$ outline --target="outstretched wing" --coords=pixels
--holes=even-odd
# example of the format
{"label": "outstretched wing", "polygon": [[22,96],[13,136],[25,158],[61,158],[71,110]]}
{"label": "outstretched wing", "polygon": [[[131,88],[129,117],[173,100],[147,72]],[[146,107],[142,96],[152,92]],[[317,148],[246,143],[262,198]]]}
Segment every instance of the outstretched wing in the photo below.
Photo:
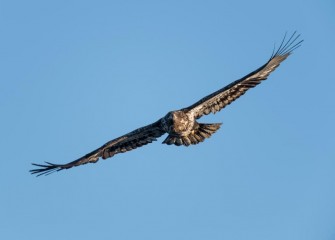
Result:
{"label": "outstretched wing", "polygon": [[215,113],[219,111],[225,107],[245,93],[249,89],[254,87],[260,83],[264,80],[266,80],[270,73],[276,69],[280,64],[283,61],[291,54],[293,50],[299,47],[304,40],[297,41],[300,35],[296,35],[295,31],[290,38],[285,42],[286,35],[277,51],[273,52],[273,53],[268,62],[256,70],[242,78],[207,96],[202,99],[194,104],[182,110],[191,112],[193,112],[195,118],[199,118],[210,113]]}
{"label": "outstretched wing", "polygon": [[157,122],[135,130],[127,134],[115,139],[108,142],[99,148],[95,150],[76,160],[66,164],[55,164],[47,162],[44,164],[31,164],[40,168],[30,170],[31,174],[37,174],[37,176],[43,175],[47,175],[59,170],[67,169],[89,163],[94,163],[98,161],[100,157],[103,159],[109,158],[114,156],[115,154],[127,152],[157,140],[158,137],[162,136],[165,132],[161,126],[161,120],[158,120]]}

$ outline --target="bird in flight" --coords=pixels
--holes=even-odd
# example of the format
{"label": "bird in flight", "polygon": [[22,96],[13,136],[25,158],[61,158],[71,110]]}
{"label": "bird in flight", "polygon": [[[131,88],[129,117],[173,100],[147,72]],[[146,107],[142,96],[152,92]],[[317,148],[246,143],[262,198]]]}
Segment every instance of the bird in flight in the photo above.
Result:
{"label": "bird in flight", "polygon": [[208,138],[220,128],[221,123],[213,123],[209,124],[197,122],[201,117],[210,113],[216,113],[231,103],[242,95],[249,89],[254,87],[259,84],[268,77],[270,73],[274,71],[293,51],[300,46],[303,41],[299,39],[300,35],[295,32],[287,39],[285,35],[278,49],[274,50],[269,60],[259,68],[240,79],[235,81],[213,93],[207,96],[190,106],[179,110],[169,112],[163,117],[157,121],[149,125],[137,129],[131,132],[110,141],[93,151],[74,161],[64,164],[57,164],[46,162],[43,164],[31,164],[39,168],[30,170],[31,174],[37,174],[37,176],[50,174],[56,171],[67,169],[89,163],[96,163],[100,158],[105,159],[113,157],[115,154],[127,152],[153,142],[166,133],[169,134],[163,142],[164,144],[180,146],[182,145],[186,146],[198,144]]}

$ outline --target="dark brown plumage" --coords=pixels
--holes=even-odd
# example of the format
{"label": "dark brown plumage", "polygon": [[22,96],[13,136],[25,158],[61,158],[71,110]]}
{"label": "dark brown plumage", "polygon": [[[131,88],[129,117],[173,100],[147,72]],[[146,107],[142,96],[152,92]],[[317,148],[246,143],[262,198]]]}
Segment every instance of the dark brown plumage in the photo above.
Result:
{"label": "dark brown plumage", "polygon": [[32,164],[40,168],[30,170],[31,174],[43,175],[47,175],[55,171],[59,171],[88,163],[93,163],[98,162],[99,158],[106,159],[114,156],[115,154],[127,152],[157,140],[162,134],[168,133],[167,138],[162,142],[169,145],[173,144],[177,146],[184,145],[186,146],[198,144],[208,138],[220,128],[221,123],[209,124],[199,123],[195,120],[210,113],[216,113],[244,94],[247,90],[256,86],[268,77],[270,73],[276,69],[292,52],[292,51],[300,46],[303,40],[298,41],[299,35],[294,32],[290,38],[286,41],[286,35],[278,48],[264,65],[244,77],[205,97],[189,107],[179,110],[170,112],[165,116],[154,123],[138,129],[108,142],[99,148],[72,162],[65,164],[55,164],[47,162],[44,164]]}

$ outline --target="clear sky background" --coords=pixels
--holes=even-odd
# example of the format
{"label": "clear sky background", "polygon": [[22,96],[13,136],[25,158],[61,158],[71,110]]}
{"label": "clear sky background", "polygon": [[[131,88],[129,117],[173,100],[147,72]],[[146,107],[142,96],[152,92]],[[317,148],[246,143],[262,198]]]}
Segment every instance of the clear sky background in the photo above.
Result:
{"label": "clear sky background", "polygon": [[[0,5],[0,106],[1,113],[0,136],[1,153],[0,239],[116,239],[120,240],[133,239],[185,239],[284,240],[335,240],[335,80],[334,76],[335,4],[333,0],[319,1],[306,0],[260,1],[126,1],[2,1]],[[71,161],[102,145],[109,140],[157,120],[169,111],[188,106],[208,94],[243,76],[266,62],[272,52],[275,43],[279,44],[287,30],[291,34],[296,29],[306,41],[264,82],[216,115],[202,118],[200,122],[223,122],[222,128],[204,143],[186,148],[162,145],[163,137],[157,142],[111,159],[38,178],[29,174],[32,162],[41,163],[45,161],[64,163]]]}

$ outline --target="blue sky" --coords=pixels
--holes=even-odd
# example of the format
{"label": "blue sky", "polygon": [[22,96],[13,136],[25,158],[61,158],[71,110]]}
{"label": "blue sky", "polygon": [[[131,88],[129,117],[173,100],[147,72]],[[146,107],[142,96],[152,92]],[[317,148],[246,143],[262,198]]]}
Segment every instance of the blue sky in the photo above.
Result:
{"label": "blue sky", "polygon": [[[335,239],[335,163],[334,132],[335,112],[334,81],[335,3],[330,1],[161,1],[19,1],[0,1],[0,56],[1,162],[0,239],[177,239],[189,239],[280,240],[284,239],[325,240]],[[188,106],[206,95],[243,76],[263,64],[271,54],[275,43],[279,44],[287,30],[291,33],[298,30],[305,42],[267,80],[216,115],[203,118],[200,122],[223,122],[222,128],[202,144],[188,148],[162,145],[163,137],[154,143],[134,151],[118,155],[111,159],[38,178],[30,175],[31,162],[41,163],[45,161],[64,163],[71,161],[102,145],[109,140],[157,120],[169,111]]]}

